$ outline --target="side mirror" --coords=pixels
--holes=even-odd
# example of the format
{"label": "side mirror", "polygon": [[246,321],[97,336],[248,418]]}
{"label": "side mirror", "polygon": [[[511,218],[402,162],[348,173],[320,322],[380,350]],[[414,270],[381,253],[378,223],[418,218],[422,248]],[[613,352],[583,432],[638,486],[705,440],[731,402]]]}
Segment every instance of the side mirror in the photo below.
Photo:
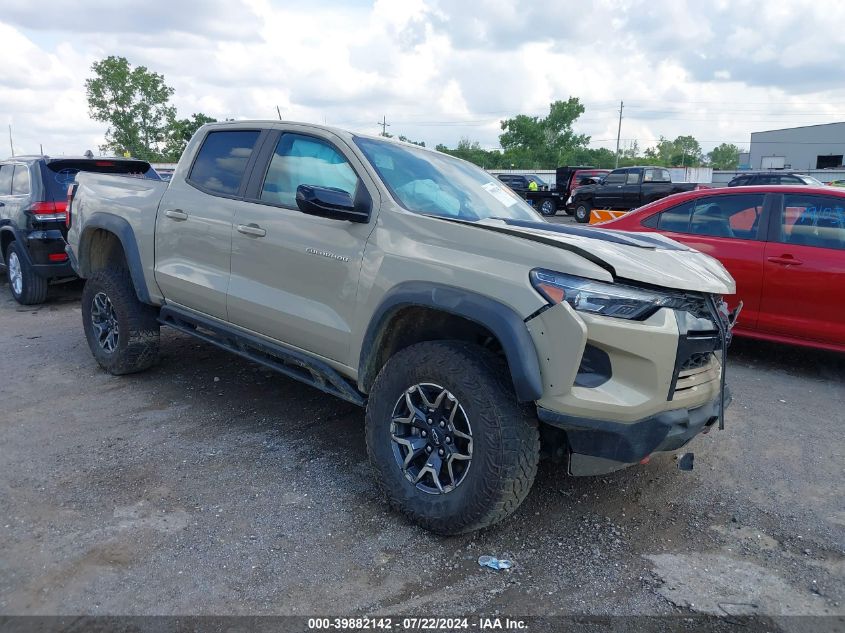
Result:
{"label": "side mirror", "polygon": [[354,201],[349,193],[341,189],[302,184],[298,186],[296,192],[296,202],[300,211],[306,214],[337,220],[364,223],[369,222],[370,206],[366,200]]}

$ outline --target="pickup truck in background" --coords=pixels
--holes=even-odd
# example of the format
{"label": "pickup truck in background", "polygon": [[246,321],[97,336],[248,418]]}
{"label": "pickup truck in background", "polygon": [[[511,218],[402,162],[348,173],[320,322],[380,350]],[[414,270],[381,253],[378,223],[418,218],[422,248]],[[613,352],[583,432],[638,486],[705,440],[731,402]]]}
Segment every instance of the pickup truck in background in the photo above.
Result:
{"label": "pickup truck in background", "polygon": [[566,204],[567,210],[573,212],[578,223],[588,223],[592,208],[624,210],[631,210],[672,194],[694,190],[699,186],[695,183],[673,183],[668,169],[652,166],[643,167],[627,167],[614,170],[607,175],[602,183],[587,185],[576,188],[572,193]]}
{"label": "pickup truck in background", "polygon": [[572,215],[573,211],[568,208],[566,203],[575,189],[586,184],[592,184],[601,180],[612,170],[597,168],[590,166],[563,166],[556,169],[556,177],[555,190],[559,194],[561,202],[560,208],[564,209],[568,215]]}
{"label": "pickup truck in background", "polygon": [[[565,166],[556,168],[555,183],[551,188],[539,176],[532,174],[510,173],[497,173],[497,178],[508,186],[525,200],[542,215],[548,217],[556,215],[559,210],[563,210],[572,215],[571,211],[567,209],[566,202],[573,190],[581,185],[598,180],[608,174],[610,170],[597,168],[589,166]],[[531,190],[528,185],[533,181],[537,184],[537,190]]]}
{"label": "pickup truck in background", "polygon": [[[554,216],[562,204],[561,195],[556,191],[550,190],[549,185],[538,176],[533,174],[517,174],[504,173],[496,175],[498,179],[509,187],[529,204],[544,216]],[[533,182],[538,186],[533,191],[529,185]]]}
{"label": "pickup truck in background", "polygon": [[[366,409],[364,435],[374,477],[392,506],[424,527],[443,534],[458,534],[491,525],[512,513],[529,493],[541,452],[575,475],[598,475],[641,462],[654,452],[676,450],[721,419],[727,399],[723,368],[731,324],[721,297],[735,292],[734,281],[718,261],[664,237],[548,223],[495,177],[470,163],[418,146],[314,125],[276,121],[241,121],[204,125],[189,142],[169,183],[81,172],[67,194],[68,257],[85,284],[81,309],[83,330],[94,359],[112,375],[146,370],[157,361],[161,324],[275,370]],[[356,442],[353,428],[337,442]]]}

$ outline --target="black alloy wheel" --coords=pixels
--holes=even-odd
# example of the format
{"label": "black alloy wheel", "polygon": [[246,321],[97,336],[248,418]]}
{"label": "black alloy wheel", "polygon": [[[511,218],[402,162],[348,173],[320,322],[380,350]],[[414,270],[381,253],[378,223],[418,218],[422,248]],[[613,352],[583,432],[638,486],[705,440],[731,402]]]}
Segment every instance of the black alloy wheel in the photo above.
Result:
{"label": "black alloy wheel", "polygon": [[452,393],[440,386],[429,382],[412,386],[399,398],[394,407],[390,427],[390,432],[394,457],[405,477],[421,491],[431,494],[446,494],[454,490],[464,481],[472,462],[473,441],[471,424],[465,411]]}

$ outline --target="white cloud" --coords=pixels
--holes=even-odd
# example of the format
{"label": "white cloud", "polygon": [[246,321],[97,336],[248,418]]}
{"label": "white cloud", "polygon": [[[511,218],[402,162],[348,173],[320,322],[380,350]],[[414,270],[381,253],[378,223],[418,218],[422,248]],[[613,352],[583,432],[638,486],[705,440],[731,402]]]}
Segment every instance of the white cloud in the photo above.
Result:
{"label": "white cloud", "polygon": [[319,0],[308,3],[224,0],[179,3],[148,0],[138,12],[127,3],[99,0],[85,3],[6,0],[0,20],[0,39],[5,45],[0,61],[0,122],[13,124],[17,152],[36,152],[40,142],[50,154],[80,153],[101,143],[106,125],[89,120],[83,87],[93,61],[118,54],[163,74],[176,91],[174,102],[182,117],[200,111],[218,118],[275,118],[277,105],[286,118],[322,122],[372,133],[385,114],[393,132],[428,142],[454,145],[462,136],[496,147],[500,120],[518,113],[543,114],[552,100],[578,96],[588,107],[577,129],[592,136],[595,145],[615,147],[618,101],[624,98],[623,145],[636,138],[643,149],[660,136],[695,135],[707,149],[721,141],[746,142],[751,131],[845,119],[845,90],[839,81],[845,47],[845,4],[806,2],[765,5],[745,0],[706,3],[647,0],[600,0],[580,9],[567,3],[482,0],[470,3],[441,0],[378,0],[372,4]]}

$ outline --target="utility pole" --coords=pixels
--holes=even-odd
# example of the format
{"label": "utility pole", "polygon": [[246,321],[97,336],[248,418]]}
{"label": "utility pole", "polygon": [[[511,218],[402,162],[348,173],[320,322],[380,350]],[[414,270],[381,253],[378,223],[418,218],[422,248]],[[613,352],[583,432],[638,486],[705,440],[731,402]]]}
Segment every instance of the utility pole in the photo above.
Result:
{"label": "utility pole", "polygon": [[381,135],[385,137],[387,136],[386,131],[386,127],[388,127],[391,125],[386,122],[386,116],[383,115],[383,120],[384,121],[376,123],[381,126],[382,126],[382,133]]}
{"label": "utility pole", "polygon": [[618,168],[619,158],[620,141],[621,131],[622,113],[624,104],[623,101],[620,101],[619,117],[618,126],[616,148],[616,154],[615,165],[614,169]]}
{"label": "utility pole", "polygon": [[14,157],[15,155],[14,151],[14,147],[12,139],[12,131],[11,124],[8,125],[9,135],[9,139],[11,151],[11,156]]}

